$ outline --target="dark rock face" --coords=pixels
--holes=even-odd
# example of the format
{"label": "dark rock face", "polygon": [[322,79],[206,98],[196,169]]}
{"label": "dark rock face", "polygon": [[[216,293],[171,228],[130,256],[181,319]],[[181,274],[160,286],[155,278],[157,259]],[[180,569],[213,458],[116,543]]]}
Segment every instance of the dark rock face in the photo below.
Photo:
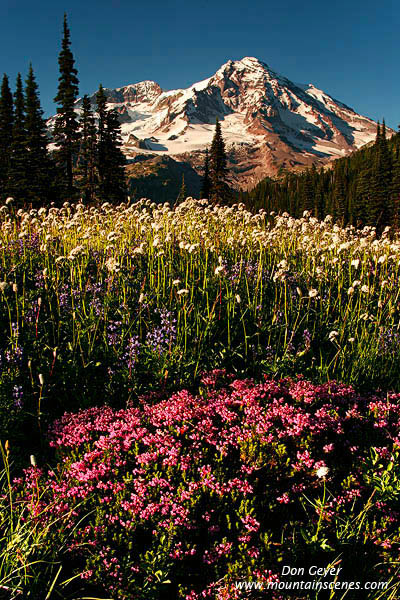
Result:
{"label": "dark rock face", "polygon": [[142,197],[147,197],[159,202],[169,201],[172,205],[178,197],[182,182],[182,175],[184,178],[188,194],[194,197],[199,197],[201,186],[201,178],[189,163],[182,161],[177,161],[167,156],[159,156],[138,154],[133,161],[127,166],[127,170],[129,185],[129,191],[132,198],[138,199]]}

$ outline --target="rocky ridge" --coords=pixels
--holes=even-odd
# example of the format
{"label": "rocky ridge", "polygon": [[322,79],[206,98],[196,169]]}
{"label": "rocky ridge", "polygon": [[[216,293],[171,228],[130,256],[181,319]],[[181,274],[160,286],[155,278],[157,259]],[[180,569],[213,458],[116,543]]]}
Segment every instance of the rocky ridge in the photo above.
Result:
{"label": "rocky ridge", "polygon": [[[184,89],[165,91],[154,81],[145,81],[115,89],[105,89],[109,107],[116,109],[120,117],[124,151],[131,162],[167,155],[178,161],[187,162],[200,174],[206,147],[210,145],[215,130],[215,118],[219,118],[228,156],[232,186],[244,189],[252,188],[262,177],[276,175],[280,169],[301,170],[312,164],[323,165],[348,154],[374,139],[376,134],[376,123],[367,117],[358,114],[353,109],[311,84],[296,84],[274,71],[265,63],[253,57],[246,57],[241,60],[227,62],[211,77]],[[79,113],[81,104],[79,99],[76,109]],[[95,105],[95,93],[90,99]]]}

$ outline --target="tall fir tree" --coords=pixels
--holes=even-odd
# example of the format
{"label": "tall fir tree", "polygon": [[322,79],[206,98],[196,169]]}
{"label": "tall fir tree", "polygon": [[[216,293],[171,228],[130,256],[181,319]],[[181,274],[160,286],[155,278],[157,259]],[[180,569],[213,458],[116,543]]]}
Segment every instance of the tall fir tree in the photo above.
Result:
{"label": "tall fir tree", "polygon": [[91,203],[95,197],[97,181],[96,161],[97,141],[97,131],[89,97],[85,95],[82,101],[82,112],[80,122],[80,131],[81,137],[79,154],[78,159],[78,173],[80,177],[79,183],[81,196],[85,203]]}
{"label": "tall fir tree", "polygon": [[47,128],[40,102],[38,88],[31,63],[25,85],[25,101],[26,115],[25,119],[27,154],[27,173],[29,180],[29,185],[26,191],[26,198],[34,205],[38,205],[48,203],[54,196],[55,172],[54,165],[50,158],[47,147],[48,145]]}
{"label": "tall fir tree", "polygon": [[107,201],[115,203],[122,201],[126,198],[127,193],[125,171],[126,160],[121,148],[122,145],[120,124],[115,110],[107,110],[106,106],[107,102],[103,87],[100,85],[99,90],[96,96],[98,120],[97,168],[99,179],[97,196],[102,201]]}
{"label": "tall fir tree", "polygon": [[319,219],[323,219],[325,206],[324,199],[324,187],[323,168],[319,173],[315,189],[314,210],[314,215]]}
{"label": "tall fir tree", "polygon": [[98,176],[98,182],[96,191],[96,195],[99,200],[105,200],[105,191],[107,174],[106,155],[106,124],[107,108],[106,110],[107,101],[102,84],[100,84],[96,97],[98,121],[97,142],[96,165]]}
{"label": "tall fir tree", "polygon": [[13,114],[13,99],[9,84],[8,76],[4,74],[1,87],[0,98],[0,196],[4,198],[7,194],[8,177],[9,169],[14,117]]}
{"label": "tall fir tree", "polygon": [[206,151],[203,174],[201,190],[200,194],[202,199],[209,199],[211,194],[211,184],[209,168],[209,158],[208,147]]}
{"label": "tall fir tree", "polygon": [[397,230],[400,226],[400,153],[396,156],[393,163],[392,178],[391,187],[390,191],[391,197],[391,208],[392,216],[391,223],[393,227]]}
{"label": "tall fir tree", "polygon": [[344,166],[342,162],[335,170],[334,174],[333,195],[333,213],[334,218],[339,220],[343,224],[347,219],[347,203],[345,187],[345,179]]}
{"label": "tall fir tree", "polygon": [[219,202],[226,203],[230,198],[229,188],[226,182],[227,176],[227,160],[224,141],[222,137],[221,128],[218,118],[217,117],[214,136],[212,142],[210,152],[210,169],[211,191],[211,200],[214,202]]}
{"label": "tall fir tree", "polygon": [[127,194],[126,175],[125,171],[126,159],[121,149],[122,145],[121,130],[118,114],[115,110],[108,110],[106,117],[106,162],[107,166],[106,189],[106,195],[109,202],[117,203],[126,200]]}
{"label": "tall fir tree", "polygon": [[57,109],[57,115],[53,133],[54,140],[58,148],[56,152],[56,162],[59,169],[60,185],[60,193],[64,199],[70,199],[74,198],[76,191],[74,187],[74,178],[73,173],[74,159],[78,151],[79,129],[79,123],[74,108],[75,102],[78,96],[78,84],[77,71],[74,66],[75,62],[70,48],[71,44],[70,37],[70,33],[67,22],[67,16],[64,14],[62,47],[58,60],[60,73],[58,89],[58,92],[54,100],[59,106]]}
{"label": "tall fir tree", "polygon": [[383,122],[381,130],[378,122],[376,141],[374,148],[374,155],[372,169],[371,184],[371,188],[367,212],[368,225],[377,227],[378,232],[382,230],[391,220],[390,192],[391,164],[391,156],[387,144],[385,123]]}
{"label": "tall fir tree", "polygon": [[178,204],[182,202],[186,199],[187,195],[187,191],[184,176],[184,174],[182,174],[182,181],[181,186],[176,202],[176,204]]}
{"label": "tall fir tree", "polygon": [[356,193],[353,204],[352,216],[353,224],[358,227],[366,225],[368,221],[368,208],[370,204],[371,194],[371,168],[368,161],[365,161],[365,163],[358,172],[356,179]]}
{"label": "tall fir tree", "polygon": [[314,207],[314,202],[315,196],[313,184],[313,179],[311,170],[308,169],[303,179],[302,184],[302,190],[300,202],[301,202],[300,212],[307,211],[312,212]]}
{"label": "tall fir tree", "polygon": [[12,141],[10,151],[10,158],[8,178],[8,191],[13,197],[17,204],[21,204],[21,201],[26,199],[26,193],[29,187],[29,180],[27,174],[27,140],[25,122],[25,102],[21,75],[18,72],[16,83],[16,88],[14,96],[14,119],[12,133]]}

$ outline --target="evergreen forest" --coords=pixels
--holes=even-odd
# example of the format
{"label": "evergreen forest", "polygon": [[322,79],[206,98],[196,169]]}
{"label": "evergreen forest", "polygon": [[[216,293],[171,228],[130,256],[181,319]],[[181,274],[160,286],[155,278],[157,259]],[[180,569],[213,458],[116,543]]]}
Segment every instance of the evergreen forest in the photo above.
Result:
{"label": "evergreen forest", "polygon": [[357,227],[374,226],[381,232],[387,225],[398,229],[399,223],[400,199],[400,132],[387,139],[385,121],[381,126],[378,122],[376,141],[366,146],[346,157],[335,160],[330,167],[318,169],[314,166],[300,173],[281,172],[277,179],[266,178],[257,184],[253,190],[239,193],[239,200],[254,212],[262,208],[268,212],[282,213],[286,212],[294,217],[300,217],[306,211],[321,220],[330,214],[340,224],[350,224]]}

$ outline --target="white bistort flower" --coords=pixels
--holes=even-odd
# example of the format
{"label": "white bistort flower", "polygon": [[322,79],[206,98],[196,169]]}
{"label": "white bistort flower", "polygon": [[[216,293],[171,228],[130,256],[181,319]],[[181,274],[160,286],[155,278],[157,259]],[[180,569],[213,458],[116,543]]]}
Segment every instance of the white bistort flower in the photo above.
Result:
{"label": "white bistort flower", "polygon": [[316,476],[319,478],[325,479],[329,472],[329,468],[326,466],[322,466],[318,468],[316,472]]}
{"label": "white bistort flower", "polygon": [[120,270],[118,261],[113,257],[109,257],[111,258],[108,258],[105,264],[108,271],[113,272],[117,272]]}

